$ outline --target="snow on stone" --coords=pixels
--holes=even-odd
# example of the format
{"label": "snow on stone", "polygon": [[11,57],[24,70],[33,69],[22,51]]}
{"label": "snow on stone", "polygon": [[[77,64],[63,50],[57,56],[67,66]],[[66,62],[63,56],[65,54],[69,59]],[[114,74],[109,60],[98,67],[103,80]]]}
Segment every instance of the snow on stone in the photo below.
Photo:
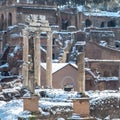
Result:
{"label": "snow on stone", "polygon": [[[67,110],[69,111],[73,104],[71,99],[77,97],[77,92],[75,91],[68,92],[61,89],[36,89],[35,93],[36,92],[38,95],[41,91],[45,91],[47,96],[48,97],[41,97],[39,101],[39,105],[41,114],[48,115],[50,114],[47,112],[42,111],[48,109],[53,113],[53,114],[62,110],[62,111],[65,110],[64,107],[67,107],[66,111]],[[18,99],[16,100],[12,100],[8,102],[0,101],[0,116],[1,120],[17,120],[18,115],[23,115],[27,117],[28,114],[29,116],[29,110],[28,112],[26,111],[23,112],[23,101],[22,99]],[[97,100],[98,102],[108,97],[116,97],[120,98],[120,92],[118,91],[108,90],[104,90],[106,91],[86,91],[86,93],[90,98],[90,103],[94,104]],[[73,115],[72,117],[77,119],[80,116]],[[56,109],[54,110],[52,110],[52,107],[56,107]],[[58,120],[62,120],[62,117],[61,119],[59,118]]]}
{"label": "snow on stone", "polygon": [[2,65],[1,64],[0,69],[3,68],[8,68],[10,66],[8,65],[10,64],[6,63]]}
{"label": "snow on stone", "polygon": [[79,12],[86,11],[88,10],[84,7],[86,6],[80,5],[78,7],[77,5],[77,9]]}
{"label": "snow on stone", "polygon": [[0,116],[1,120],[18,120],[18,117],[17,117],[19,113],[23,111],[23,103],[21,99],[19,100],[13,100],[9,102],[4,102],[0,101]]}
{"label": "snow on stone", "polygon": [[100,77],[96,80],[101,81],[118,81],[119,79],[119,78],[114,76],[112,77]]}
{"label": "snow on stone", "polygon": [[9,56],[13,58],[14,57],[14,53],[9,53]]}
{"label": "snow on stone", "polygon": [[15,46],[14,51],[15,54],[20,48],[20,46]]}
{"label": "snow on stone", "polygon": [[47,53],[47,51],[42,47],[39,48],[44,52]]}
{"label": "snow on stone", "polygon": [[21,37],[21,33],[13,33],[15,34],[10,34],[10,38],[12,38]]}
{"label": "snow on stone", "polygon": [[12,53],[9,53],[9,55],[12,59],[14,57],[15,53],[18,53],[16,52],[22,48],[18,45],[17,47],[16,45]]}
{"label": "snow on stone", "polygon": [[12,25],[14,26],[10,26],[9,25],[8,30],[12,30],[14,28],[19,26],[16,25]]}
{"label": "snow on stone", "polygon": [[98,101],[99,102],[103,99],[105,99],[111,97],[115,97],[120,98],[120,92],[119,91],[109,90],[106,90],[102,91],[87,91],[86,94],[90,97],[90,101],[93,105],[94,103],[94,102]]}
{"label": "snow on stone", "polygon": [[98,12],[84,12],[84,15],[89,16],[99,16],[108,17],[106,16],[111,17],[120,17],[120,14],[116,13],[118,12],[109,12],[105,11],[102,11]]}

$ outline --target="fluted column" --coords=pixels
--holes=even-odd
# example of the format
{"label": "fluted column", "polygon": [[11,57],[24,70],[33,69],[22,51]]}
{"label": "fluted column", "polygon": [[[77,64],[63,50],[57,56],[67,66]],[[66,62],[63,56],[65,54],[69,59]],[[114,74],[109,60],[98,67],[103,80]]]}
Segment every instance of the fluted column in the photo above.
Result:
{"label": "fluted column", "polygon": [[28,51],[29,47],[28,44],[28,31],[24,29],[22,32],[23,32],[23,65],[22,69],[23,81],[23,85],[25,86],[29,86],[28,77]]}
{"label": "fluted column", "polygon": [[84,93],[85,91],[85,64],[84,60],[85,54],[84,52],[80,53],[79,52],[78,59],[78,63],[77,61],[78,69],[78,90],[80,93]]}
{"label": "fluted column", "polygon": [[47,61],[46,70],[46,87],[48,87],[52,88],[52,32],[48,32],[47,35],[48,36],[47,41],[47,56],[46,63]]}

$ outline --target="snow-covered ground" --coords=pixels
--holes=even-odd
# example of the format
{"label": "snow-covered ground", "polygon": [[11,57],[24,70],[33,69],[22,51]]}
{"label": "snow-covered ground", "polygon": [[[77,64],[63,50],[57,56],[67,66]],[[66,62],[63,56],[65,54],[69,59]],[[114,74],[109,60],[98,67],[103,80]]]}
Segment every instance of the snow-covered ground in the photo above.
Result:
{"label": "snow-covered ground", "polygon": [[[43,109],[41,110],[50,109],[55,106],[61,106],[59,107],[63,106],[61,107],[67,106],[68,108],[67,110],[69,111],[72,107],[73,103],[72,105],[72,100],[70,99],[74,98],[79,97],[81,96],[78,96],[77,92],[73,91],[69,92],[64,91],[60,89],[37,89],[36,92],[38,94],[42,91],[44,91],[46,96],[47,97],[44,97],[40,98],[39,102],[39,106]],[[0,116],[1,120],[17,120],[18,113],[19,115],[23,110],[23,100],[21,99],[15,99],[8,102],[2,101],[0,101]],[[90,103],[93,104],[97,102],[95,101],[100,101],[100,100],[110,96],[117,97],[120,99],[120,93],[119,91],[115,91],[108,90],[104,91],[87,91],[86,93],[90,98]],[[118,107],[120,107],[119,105]],[[53,112],[55,112],[54,110]]]}

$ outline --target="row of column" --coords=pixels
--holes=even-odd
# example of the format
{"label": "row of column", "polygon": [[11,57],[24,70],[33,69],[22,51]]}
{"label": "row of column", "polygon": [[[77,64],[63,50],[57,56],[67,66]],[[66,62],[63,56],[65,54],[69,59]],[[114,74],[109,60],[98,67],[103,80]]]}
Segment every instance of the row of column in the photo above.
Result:
{"label": "row of column", "polygon": [[[29,43],[29,38],[30,34],[29,34],[28,30],[24,29],[23,32],[23,67],[22,71],[23,79],[23,85],[27,87],[33,92],[34,92],[34,89],[36,85],[39,86],[41,86],[41,78],[40,80],[41,76],[41,52],[40,47],[41,45],[40,40],[40,36],[41,32],[40,30],[36,30],[34,33],[33,40],[33,48],[30,48]],[[47,54],[46,63],[47,61],[46,68],[46,86],[44,87],[48,87],[52,88],[52,34],[51,32],[47,32]],[[33,49],[33,53],[31,57],[33,58],[32,65],[33,63],[33,72],[29,73],[29,64],[32,64],[30,63],[29,62],[29,58],[28,60],[29,52],[30,49]]]}
{"label": "row of column", "polygon": [[[23,32],[23,62],[24,60],[23,67],[23,71],[22,71],[24,82],[23,81],[24,86],[28,86],[33,92],[36,85],[41,86],[41,57],[40,44],[41,46],[40,40],[40,36],[41,32],[42,31],[38,30],[34,32],[33,41],[33,48],[34,54],[32,55],[33,59],[33,73],[30,73],[29,75],[28,65],[29,67],[29,62],[28,57],[29,53],[29,49],[33,49],[29,47],[29,37],[30,35],[27,30],[24,29]],[[51,32],[47,32],[47,48],[46,69],[46,82],[45,80],[46,86],[43,87],[47,87],[52,88],[52,34]],[[85,56],[84,52],[83,52],[78,55],[78,81],[78,91],[82,93],[86,92],[85,91],[85,65],[84,60]],[[32,74],[31,78],[30,75],[30,74]]]}

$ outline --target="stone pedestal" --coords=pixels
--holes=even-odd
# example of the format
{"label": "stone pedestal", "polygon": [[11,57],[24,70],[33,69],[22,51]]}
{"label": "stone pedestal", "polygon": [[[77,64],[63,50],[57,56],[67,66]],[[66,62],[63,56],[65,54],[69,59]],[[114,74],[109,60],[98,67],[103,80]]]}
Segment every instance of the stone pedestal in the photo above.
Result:
{"label": "stone pedestal", "polygon": [[34,113],[39,113],[39,98],[36,96],[33,96],[24,98],[23,99],[24,110],[27,110]]}
{"label": "stone pedestal", "polygon": [[80,115],[80,117],[86,117],[90,116],[90,109],[89,98],[88,97],[84,97],[82,98],[78,98],[73,100],[73,112]]}

